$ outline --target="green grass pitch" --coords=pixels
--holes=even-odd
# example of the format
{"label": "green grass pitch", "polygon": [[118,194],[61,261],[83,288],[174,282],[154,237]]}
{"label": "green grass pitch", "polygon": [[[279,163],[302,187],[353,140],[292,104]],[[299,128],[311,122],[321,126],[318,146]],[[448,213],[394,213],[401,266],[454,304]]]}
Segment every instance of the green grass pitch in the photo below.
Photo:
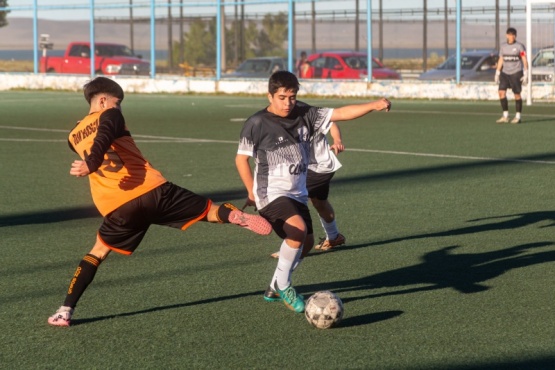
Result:
{"label": "green grass pitch", "polygon": [[[341,232],[347,237],[347,245],[326,253],[313,252],[294,274],[293,283],[305,297],[319,290],[334,290],[344,301],[345,317],[339,328],[319,330],[279,303],[267,303],[261,298],[277,262],[268,256],[279,248],[278,236],[258,236],[230,225],[196,224],[185,232],[153,226],[132,258],[113,253],[100,268],[95,280],[80,301],[71,328],[50,328],[45,321],[62,302],[70,278],[78,262],[91,247],[101,219],[92,205],[87,180],[69,176],[70,163],[77,157],[67,147],[67,132],[89,108],[79,92],[0,92],[0,248],[1,252],[0,275],[0,368],[13,369],[540,369],[555,368],[555,325],[553,283],[555,279],[555,212],[553,179],[555,175],[555,116],[551,105],[524,106],[523,125],[495,125],[500,113],[499,102],[394,100],[391,113],[375,112],[354,121],[340,123],[347,150],[339,156],[343,166],[333,179],[330,197]],[[265,97],[252,97],[128,94],[122,106],[127,124],[144,155],[173,182],[221,202],[230,201],[242,206],[246,194],[235,169],[234,158],[242,121],[268,103]],[[340,106],[362,100],[299,98],[316,106]],[[314,216],[315,237],[323,233]]]}

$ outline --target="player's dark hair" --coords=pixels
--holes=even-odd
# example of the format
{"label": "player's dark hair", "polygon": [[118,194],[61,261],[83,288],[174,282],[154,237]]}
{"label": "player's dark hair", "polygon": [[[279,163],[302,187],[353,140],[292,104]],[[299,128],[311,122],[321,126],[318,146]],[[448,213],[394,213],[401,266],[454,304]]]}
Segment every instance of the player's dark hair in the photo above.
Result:
{"label": "player's dark hair", "polygon": [[105,77],[99,76],[90,81],[84,85],[84,96],[88,103],[91,104],[91,100],[98,94],[106,94],[119,99],[121,103],[124,98],[124,94],[123,90],[120,85],[111,79]]}
{"label": "player's dark hair", "polygon": [[300,85],[296,75],[288,71],[282,70],[274,73],[270,76],[268,86],[268,92],[273,96],[280,88],[284,88],[286,91],[293,90],[295,93],[299,91]]}
{"label": "player's dark hair", "polygon": [[517,35],[517,30],[514,28],[511,27],[507,29],[506,34]]}

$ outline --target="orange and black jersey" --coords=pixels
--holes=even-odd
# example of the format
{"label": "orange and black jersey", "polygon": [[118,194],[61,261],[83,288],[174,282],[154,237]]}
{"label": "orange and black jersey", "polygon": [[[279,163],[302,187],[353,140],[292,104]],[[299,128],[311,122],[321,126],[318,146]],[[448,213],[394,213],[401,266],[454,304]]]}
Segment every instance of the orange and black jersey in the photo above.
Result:
{"label": "orange and black jersey", "polygon": [[78,123],[69,135],[69,145],[86,163],[90,172],[89,176],[92,198],[100,213],[104,216],[129,201],[142,195],[167,181],[160,172],[153,168],[150,164],[142,155],[126,127],[124,117],[119,109],[113,108],[97,112],[91,113]]}

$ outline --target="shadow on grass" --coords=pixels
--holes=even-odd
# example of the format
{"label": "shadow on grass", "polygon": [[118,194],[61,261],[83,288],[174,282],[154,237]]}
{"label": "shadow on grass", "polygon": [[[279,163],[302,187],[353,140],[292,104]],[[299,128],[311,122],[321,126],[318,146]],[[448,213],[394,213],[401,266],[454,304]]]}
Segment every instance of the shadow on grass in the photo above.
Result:
{"label": "shadow on grass", "polygon": [[[523,213],[476,219],[467,221],[468,223],[479,222],[486,220],[501,220],[482,224],[469,226],[431,233],[427,233],[412,235],[356,245],[345,245],[328,251],[325,253],[335,252],[339,252],[343,250],[352,250],[366,247],[383,245],[405,241],[431,238],[472,234],[483,232],[505,230],[511,230],[528,226],[545,221],[551,221],[549,225],[540,226],[540,228],[552,227],[555,226],[555,211],[539,211],[533,212]],[[321,254],[312,252],[309,257],[318,256]]]}
{"label": "shadow on grass", "polygon": [[[70,207],[30,212],[5,215],[0,216],[0,227],[5,227],[23,225],[40,224],[44,224],[68,221],[78,219],[94,218],[96,217],[100,219],[102,217],[95,207],[92,205],[90,206]],[[217,203],[222,203],[226,201],[238,200],[236,205],[242,207],[246,198],[246,192],[239,190],[215,192],[205,195]]]}
{"label": "shadow on grass", "polygon": [[404,311],[385,311],[383,312],[379,312],[362,315],[351,317],[344,318],[341,322],[336,329],[359,326],[363,325],[367,325],[391,319],[401,315]]}
{"label": "shadow on grass", "polygon": [[555,250],[536,251],[537,249],[554,245],[554,242],[537,242],[520,245],[505,249],[474,254],[452,253],[459,246],[450,246],[423,255],[421,263],[356,279],[301,286],[298,288],[303,292],[310,291],[331,290],[337,293],[359,291],[368,291],[387,288],[388,292],[379,292],[343,299],[345,303],[356,300],[444,289],[453,289],[464,294],[480,293],[489,289],[487,282],[511,270],[549,262],[555,262]]}
{"label": "shadow on grass", "polygon": [[[555,161],[555,153],[544,153],[516,158],[498,159],[472,161],[456,164],[433,166],[381,173],[372,173],[355,176],[338,178],[333,180],[332,185],[347,185],[351,183],[370,182],[388,180],[399,178],[431,175],[437,173],[445,173],[492,167],[498,169],[500,165],[517,165],[523,162],[536,162]],[[4,215],[0,216],[0,227],[33,224],[60,222],[76,219],[100,217],[98,211],[92,205],[83,207],[71,207],[24,213]],[[189,189],[207,197],[217,203],[221,203],[227,201],[235,201],[237,206],[242,207],[247,195],[245,189],[232,189],[206,193],[198,192],[194,189]],[[187,187],[187,184],[177,184],[181,186]]]}
{"label": "shadow on grass", "polygon": [[[511,361],[509,360],[501,362],[484,362],[483,364],[463,365],[449,365],[448,370],[551,370],[555,369],[555,356],[545,356],[543,357],[539,357],[527,360],[517,360]],[[405,370],[420,369],[420,367],[416,368],[408,368]],[[437,369],[445,369],[445,367],[433,367]]]}
{"label": "shadow on grass", "polygon": [[[299,291],[307,296],[317,291],[324,290],[331,290],[336,293],[347,292],[362,292],[358,297],[343,298],[343,302],[347,303],[358,300],[444,289],[454,289],[465,294],[482,292],[491,288],[484,283],[513,269],[525,267],[555,261],[555,250],[544,251],[533,253],[524,253],[541,247],[553,246],[553,242],[540,242],[520,245],[511,248],[490,252],[471,254],[451,254],[458,246],[450,246],[425,254],[422,258],[422,262],[418,264],[368,276],[356,279],[296,286]],[[156,312],[166,310],[220,302],[254,296],[260,297],[265,292],[261,291],[251,292],[211,298],[197,301],[156,307],[124,313],[87,319],[72,320],[72,325],[88,324],[93,322]],[[403,313],[396,311],[375,313],[348,319],[345,325],[362,325],[395,317]],[[376,289],[389,289],[385,292],[365,293]]]}
{"label": "shadow on grass", "polygon": [[233,299],[238,299],[253,296],[258,296],[262,297],[265,291],[254,291],[256,292],[245,293],[212,298],[191,302],[155,307],[137,311],[97,317],[86,319],[72,319],[71,324],[73,326],[85,324],[89,324],[94,322],[113,319],[123,317],[135,316],[136,315],[145,314],[172,309],[182,308],[192,306],[215,303]]}

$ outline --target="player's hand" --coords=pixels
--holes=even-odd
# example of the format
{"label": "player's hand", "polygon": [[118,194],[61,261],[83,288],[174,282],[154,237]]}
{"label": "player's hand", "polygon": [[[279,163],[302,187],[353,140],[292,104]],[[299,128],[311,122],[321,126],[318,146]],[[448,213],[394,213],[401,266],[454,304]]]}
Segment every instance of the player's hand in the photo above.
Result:
{"label": "player's hand", "polygon": [[497,84],[501,83],[500,82],[500,71],[497,70],[495,74],[494,81]]}
{"label": "player's hand", "polygon": [[392,103],[387,99],[383,98],[378,101],[382,104],[381,105],[379,110],[384,110],[387,112],[389,112],[391,108]]}
{"label": "player's hand", "polygon": [[90,173],[89,169],[85,161],[81,160],[76,160],[71,164],[70,175],[72,175],[78,177],[83,177],[89,175]]}
{"label": "player's hand", "polygon": [[333,150],[336,155],[337,155],[345,150],[345,149],[344,145],[340,142],[338,143],[334,143],[334,144],[330,146],[330,150]]}
{"label": "player's hand", "polygon": [[529,71],[525,70],[523,72],[523,77],[521,79],[522,85],[527,85],[528,83],[528,72]]}
{"label": "player's hand", "polygon": [[254,200],[249,197],[248,197],[245,202],[241,210],[244,211],[245,209],[246,208],[251,206],[254,207],[254,210],[257,211],[256,204]]}

